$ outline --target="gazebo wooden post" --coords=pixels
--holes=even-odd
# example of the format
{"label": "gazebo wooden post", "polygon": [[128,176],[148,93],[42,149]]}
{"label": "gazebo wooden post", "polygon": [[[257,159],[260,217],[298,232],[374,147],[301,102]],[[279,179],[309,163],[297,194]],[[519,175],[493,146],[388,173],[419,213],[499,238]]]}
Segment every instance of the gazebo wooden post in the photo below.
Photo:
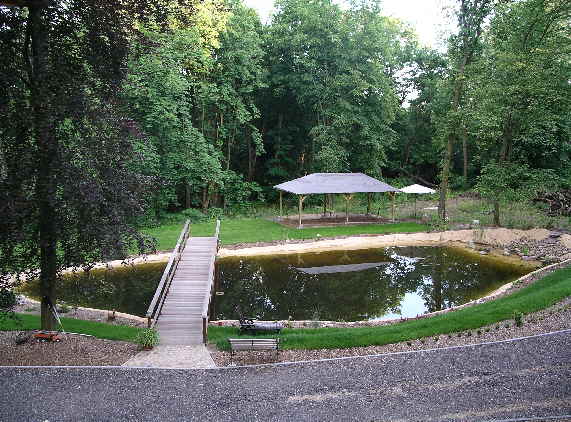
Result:
{"label": "gazebo wooden post", "polygon": [[279,193],[279,217],[283,217],[283,191],[280,190]]}
{"label": "gazebo wooden post", "polygon": [[324,205],[323,213],[323,217],[326,217],[327,209],[327,194],[324,194],[323,201],[323,207]]}
{"label": "gazebo wooden post", "polygon": [[392,221],[394,224],[395,220],[395,202],[396,196],[395,192],[391,192],[390,194],[392,198]]}
{"label": "gazebo wooden post", "polygon": [[346,203],[346,223],[350,222],[349,221],[349,201],[352,199],[353,195],[351,194],[345,194],[344,196]]}
{"label": "gazebo wooden post", "polygon": [[298,202],[299,224],[299,228],[303,227],[302,226],[302,213],[303,201],[305,200],[306,196],[302,195],[298,195],[299,203]]}

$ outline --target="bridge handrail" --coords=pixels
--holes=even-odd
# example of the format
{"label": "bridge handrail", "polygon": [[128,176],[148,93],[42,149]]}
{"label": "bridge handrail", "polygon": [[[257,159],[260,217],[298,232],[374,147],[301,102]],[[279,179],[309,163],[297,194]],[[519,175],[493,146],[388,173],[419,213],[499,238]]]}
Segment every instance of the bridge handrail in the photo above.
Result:
{"label": "bridge handrail", "polygon": [[156,315],[160,314],[168,289],[170,286],[187,240],[190,235],[190,220],[186,220],[185,224],[175,247],[172,252],[168,262],[152,300],[148,308],[146,315],[148,322],[148,327],[152,328],[156,321]]}
{"label": "bridge handrail", "polygon": [[[214,283],[214,269],[216,254],[213,254],[210,261],[209,266],[209,276],[208,283],[209,287],[207,291],[207,295],[203,303],[202,315],[203,323],[203,339],[206,344],[207,337],[207,331],[208,319],[209,317],[208,312],[213,293]],[[218,246],[219,237],[220,229],[220,220],[217,220],[215,235],[216,241]]]}

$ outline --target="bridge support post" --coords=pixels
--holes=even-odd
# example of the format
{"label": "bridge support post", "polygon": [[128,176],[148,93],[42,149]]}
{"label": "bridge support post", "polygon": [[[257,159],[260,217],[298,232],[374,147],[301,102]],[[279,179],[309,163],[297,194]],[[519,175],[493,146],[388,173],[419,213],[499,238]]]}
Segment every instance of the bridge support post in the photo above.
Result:
{"label": "bridge support post", "polygon": [[207,318],[203,317],[203,343],[206,344],[207,344]]}

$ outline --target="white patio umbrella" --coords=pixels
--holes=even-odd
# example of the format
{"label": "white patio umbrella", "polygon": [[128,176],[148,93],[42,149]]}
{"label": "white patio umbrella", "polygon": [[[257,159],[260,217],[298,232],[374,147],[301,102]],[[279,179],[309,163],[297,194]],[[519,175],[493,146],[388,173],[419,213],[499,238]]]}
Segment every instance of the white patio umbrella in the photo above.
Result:
{"label": "white patio umbrella", "polygon": [[416,219],[416,215],[417,205],[416,207],[417,196],[415,195],[422,194],[431,194],[436,192],[435,190],[418,184],[413,184],[400,189],[401,192],[409,194],[415,194],[414,199],[415,197],[414,206],[414,213]]}

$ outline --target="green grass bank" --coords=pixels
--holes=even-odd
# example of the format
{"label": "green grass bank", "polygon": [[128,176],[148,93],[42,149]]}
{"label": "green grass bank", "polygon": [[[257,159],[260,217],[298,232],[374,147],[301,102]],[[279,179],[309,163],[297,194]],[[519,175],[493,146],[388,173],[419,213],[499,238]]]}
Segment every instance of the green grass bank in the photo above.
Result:
{"label": "green grass bank", "polygon": [[[96,338],[134,342],[139,329],[135,327],[122,325],[114,325],[91,321],[68,318],[61,318],[62,324],[66,332],[92,335]],[[36,330],[40,329],[40,317],[37,315],[24,314],[20,313],[17,320],[7,319],[0,321],[0,331],[29,330]]]}
{"label": "green grass bank", "polygon": [[[515,312],[526,314],[550,307],[566,297],[571,296],[571,267],[555,271],[530,285],[502,298],[440,315],[385,326],[350,328],[283,329],[281,336],[281,343],[284,349],[323,349],[361,347],[375,345],[382,345],[474,329],[513,318]],[[222,350],[229,350],[227,338],[238,336],[238,327],[209,327],[209,340]],[[259,335],[259,338],[272,337]]]}

